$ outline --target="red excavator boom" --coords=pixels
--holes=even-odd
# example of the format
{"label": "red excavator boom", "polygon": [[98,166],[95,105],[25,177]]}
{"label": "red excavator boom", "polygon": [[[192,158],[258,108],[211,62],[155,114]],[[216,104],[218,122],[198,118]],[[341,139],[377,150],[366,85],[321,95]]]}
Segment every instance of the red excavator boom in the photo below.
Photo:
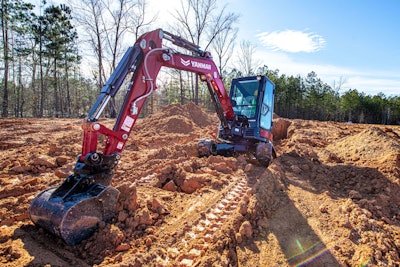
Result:
{"label": "red excavator boom", "polygon": [[[96,103],[90,112],[83,128],[85,133],[82,151],[81,160],[87,155],[93,152],[97,151],[97,136],[99,133],[107,136],[107,140],[106,145],[103,151],[103,155],[110,155],[114,153],[121,153],[125,143],[138,117],[145,100],[156,88],[155,81],[162,66],[192,72],[198,74],[201,80],[207,83],[209,89],[215,104],[218,115],[224,127],[229,127],[226,120],[233,120],[234,116],[232,105],[217,68],[209,53],[201,51],[199,47],[179,37],[163,31],[159,29],[145,34],[138,39],[135,45],[128,50],[107,83],[103,88],[99,97]],[[108,129],[97,122],[100,115],[109,101],[117,92],[123,81],[129,73],[132,73],[131,83],[122,108],[113,130]],[[195,55],[190,55],[179,53],[169,48],[163,48],[162,40],[169,40],[174,44],[189,50]]]}

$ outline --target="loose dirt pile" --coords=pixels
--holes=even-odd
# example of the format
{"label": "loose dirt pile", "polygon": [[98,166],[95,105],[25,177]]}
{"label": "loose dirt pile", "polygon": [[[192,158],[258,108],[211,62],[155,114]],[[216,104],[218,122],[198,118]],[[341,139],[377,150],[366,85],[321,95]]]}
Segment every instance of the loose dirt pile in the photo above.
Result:
{"label": "loose dirt pile", "polygon": [[230,158],[219,157],[198,158],[196,150],[198,138],[215,138],[218,125],[217,117],[206,113],[194,104],[168,106],[159,113],[139,121],[135,126],[111,184],[121,192],[114,220],[109,223],[101,223],[94,235],[75,247],[71,247],[32,224],[28,217],[27,208],[34,197],[45,189],[59,185],[72,170],[81,148],[81,121],[76,119],[1,119],[0,124],[0,266],[297,266],[398,266],[400,262],[400,151],[400,129],[396,127],[295,120],[275,119],[275,143],[278,156],[267,169],[248,163],[244,157]]}

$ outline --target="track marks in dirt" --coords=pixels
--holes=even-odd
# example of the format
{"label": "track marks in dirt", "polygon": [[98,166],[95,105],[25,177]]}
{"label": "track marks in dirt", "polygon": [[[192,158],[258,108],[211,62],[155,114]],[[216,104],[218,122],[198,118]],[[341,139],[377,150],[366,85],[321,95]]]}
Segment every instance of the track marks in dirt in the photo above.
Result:
{"label": "track marks in dirt", "polygon": [[[196,222],[190,227],[188,227],[184,237],[176,247],[175,252],[179,252],[178,262],[183,266],[196,266],[201,261],[200,257],[204,255],[207,251],[218,239],[219,233],[227,222],[232,219],[237,211],[240,202],[244,197],[248,189],[245,175],[241,180],[236,183],[227,193],[210,208],[202,214],[202,218]],[[176,248],[177,247],[182,247],[180,250]]]}
{"label": "track marks in dirt", "polygon": [[[141,237],[143,244],[153,236],[152,241],[142,247],[139,251],[147,250],[147,253],[137,253],[134,260],[130,254],[121,261],[121,264],[129,262],[135,261],[146,266],[198,266],[203,259],[205,255],[215,259],[216,255],[220,256],[218,249],[216,250],[215,245],[220,240],[237,231],[242,221],[243,217],[240,213],[240,206],[249,201],[249,195],[251,191],[251,187],[248,183],[246,175],[241,172],[241,174],[233,176],[230,183],[217,191],[209,188],[204,189],[190,195],[184,195],[183,199],[184,203],[182,212],[177,212],[165,219],[165,222],[159,227],[154,229],[151,234]],[[142,187],[147,185],[142,184],[147,180],[153,183],[151,177],[146,177],[138,180]],[[138,188],[139,192],[144,189]],[[178,204],[175,200],[175,205]]]}

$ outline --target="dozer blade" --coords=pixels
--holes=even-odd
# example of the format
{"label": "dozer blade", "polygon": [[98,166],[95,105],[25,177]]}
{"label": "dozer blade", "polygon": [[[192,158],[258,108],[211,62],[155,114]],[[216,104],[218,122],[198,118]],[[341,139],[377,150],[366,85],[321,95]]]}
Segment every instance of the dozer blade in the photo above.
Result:
{"label": "dozer blade", "polygon": [[116,204],[118,199],[119,191],[111,186],[105,186],[98,183],[93,184],[85,190],[79,190],[80,192],[71,193],[71,189],[65,191],[65,183],[59,187],[46,190],[39,194],[32,202],[28,210],[30,218],[35,224],[40,226],[52,233],[60,237],[69,245],[75,245],[92,235],[98,226],[98,222],[110,220],[114,215]]}

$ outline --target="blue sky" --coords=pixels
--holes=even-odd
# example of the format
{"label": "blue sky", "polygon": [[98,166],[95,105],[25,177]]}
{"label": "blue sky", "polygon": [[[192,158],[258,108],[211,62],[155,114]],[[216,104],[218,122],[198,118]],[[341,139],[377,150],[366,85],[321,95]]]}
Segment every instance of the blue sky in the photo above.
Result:
{"label": "blue sky", "polygon": [[[366,94],[375,95],[381,92],[387,96],[400,95],[400,0],[251,0],[216,0],[219,9],[226,5],[226,10],[241,15],[236,26],[240,29],[236,48],[243,39],[250,42],[257,48],[254,57],[261,65],[266,65],[272,70],[278,69],[280,74],[305,76],[313,70],[322,81],[333,87],[341,83],[341,94],[350,89],[355,89]],[[163,28],[174,20],[172,15],[181,5],[181,0],[147,0],[149,11],[159,16],[154,28]],[[66,2],[66,0],[50,0],[50,2]],[[34,3],[39,0],[29,0]]]}
{"label": "blue sky", "polygon": [[[281,74],[306,76],[309,72],[313,71],[326,83],[332,86],[337,85],[342,81],[340,92],[344,92],[351,88],[372,95],[382,92],[387,96],[400,95],[400,1],[396,0],[333,0],[329,1],[317,0],[246,0],[224,0],[217,1],[219,8],[227,3],[227,10],[240,15],[238,41],[243,40],[249,41],[256,46],[256,58],[271,69],[279,69]],[[180,6],[180,0],[173,0],[165,1],[165,5],[156,0],[149,0],[156,3],[155,7],[163,11],[158,15],[163,19],[168,20],[168,13]]]}

